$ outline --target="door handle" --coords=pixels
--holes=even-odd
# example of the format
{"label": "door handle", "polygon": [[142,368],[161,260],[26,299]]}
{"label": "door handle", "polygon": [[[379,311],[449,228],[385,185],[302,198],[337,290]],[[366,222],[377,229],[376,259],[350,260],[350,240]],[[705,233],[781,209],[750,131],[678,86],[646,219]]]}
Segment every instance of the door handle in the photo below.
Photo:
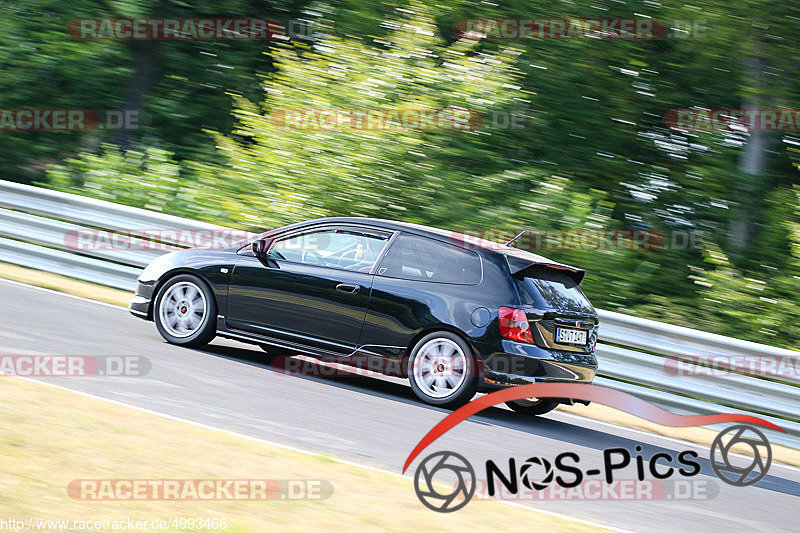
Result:
{"label": "door handle", "polygon": [[336,286],[336,290],[343,292],[350,293],[357,293],[360,287],[361,286],[357,285],[341,283]]}

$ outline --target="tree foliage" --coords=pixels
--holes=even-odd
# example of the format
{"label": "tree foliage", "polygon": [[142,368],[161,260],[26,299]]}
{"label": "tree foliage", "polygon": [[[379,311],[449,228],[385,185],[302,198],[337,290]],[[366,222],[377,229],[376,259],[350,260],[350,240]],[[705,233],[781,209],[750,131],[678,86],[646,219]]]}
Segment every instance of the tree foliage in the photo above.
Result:
{"label": "tree foliage", "polygon": [[[559,3],[510,1],[499,5],[473,0],[426,5],[414,2],[358,3],[351,2],[276,4],[237,0],[221,15],[213,4],[164,1],[161,6],[122,0],[102,5],[86,0],[76,10],[135,15],[227,16],[299,17],[315,22],[316,39],[280,39],[273,42],[158,42],[154,55],[158,68],[143,93],[142,108],[151,119],[124,145],[108,132],[45,138],[42,133],[3,135],[6,171],[23,169],[49,186],[188,217],[255,230],[323,215],[379,216],[429,224],[454,230],[511,236],[519,230],[645,230],[664,235],[666,245],[653,249],[545,249],[538,252],[588,269],[585,288],[595,305],[763,342],[795,347],[800,338],[797,328],[800,230],[797,169],[800,142],[792,132],[770,132],[762,166],[756,173],[742,171],[752,133],[737,130],[698,132],[670,129],[663,118],[671,108],[742,108],[754,100],[769,108],[798,109],[797,86],[790,81],[797,54],[797,8],[756,1],[738,7],[716,0],[691,4],[624,2]],[[15,45],[0,45],[0,60],[19,80],[43,86],[40,92],[8,85],[8,107],[41,107],[51,99],[63,107],[82,107],[88,96],[98,106],[122,105],[129,94],[139,52],[129,42],[70,42],[51,19],[46,59],[38,45],[36,62],[14,46],[44,38],[25,22],[9,32]],[[458,19],[489,17],[585,18],[634,17],[642,13],[667,22],[668,34],[661,40],[603,40],[593,39],[498,41],[471,38],[452,31]],[[400,111],[479,113],[483,123],[467,128],[330,128],[313,124],[314,112],[396,114]],[[729,236],[736,221],[745,221],[752,237],[746,250],[734,246]],[[12,14],[20,21],[34,12],[25,1]],[[673,246],[674,236],[692,235],[691,246]],[[76,19],[76,13],[53,4],[54,13]],[[61,88],[44,79],[50,72],[62,77]],[[41,178],[44,164],[60,161]],[[306,121],[286,120],[300,113]]]}

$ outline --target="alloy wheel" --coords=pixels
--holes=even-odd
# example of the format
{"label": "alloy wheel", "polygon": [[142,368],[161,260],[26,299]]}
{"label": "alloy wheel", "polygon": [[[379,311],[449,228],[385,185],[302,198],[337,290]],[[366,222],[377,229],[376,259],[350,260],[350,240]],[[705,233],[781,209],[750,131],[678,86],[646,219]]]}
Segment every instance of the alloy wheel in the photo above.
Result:
{"label": "alloy wheel", "polygon": [[206,314],[207,306],[206,300],[202,290],[193,283],[186,281],[182,281],[170,286],[162,297],[159,308],[159,315],[160,321],[167,333],[178,338],[186,338],[196,333],[202,325]]}
{"label": "alloy wheel", "polygon": [[432,339],[424,344],[420,349],[414,361],[412,372],[413,378],[416,384],[424,394],[432,398],[440,399],[447,397],[457,392],[467,377],[467,359],[465,353],[458,344],[450,339],[441,337]]}

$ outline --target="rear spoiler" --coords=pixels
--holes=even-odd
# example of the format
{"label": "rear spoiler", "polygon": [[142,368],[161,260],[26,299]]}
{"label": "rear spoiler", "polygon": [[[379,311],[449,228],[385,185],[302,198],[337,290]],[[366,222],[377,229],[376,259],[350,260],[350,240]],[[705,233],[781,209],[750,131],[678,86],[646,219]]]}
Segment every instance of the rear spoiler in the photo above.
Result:
{"label": "rear spoiler", "polygon": [[568,275],[578,286],[585,277],[585,271],[581,269],[564,264],[555,262],[531,253],[532,258],[522,258],[509,254],[505,254],[509,265],[510,270],[512,275],[516,275],[522,273],[526,270],[531,268],[538,267],[550,268],[562,271]]}

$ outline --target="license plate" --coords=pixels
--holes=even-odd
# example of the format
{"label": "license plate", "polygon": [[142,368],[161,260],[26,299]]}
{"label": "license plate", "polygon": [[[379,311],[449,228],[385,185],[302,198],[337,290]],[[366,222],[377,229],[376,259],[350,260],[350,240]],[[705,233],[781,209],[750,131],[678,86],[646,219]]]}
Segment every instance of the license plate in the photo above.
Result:
{"label": "license plate", "polygon": [[560,328],[556,328],[556,342],[562,344],[578,344],[585,345],[587,341],[587,331]]}

